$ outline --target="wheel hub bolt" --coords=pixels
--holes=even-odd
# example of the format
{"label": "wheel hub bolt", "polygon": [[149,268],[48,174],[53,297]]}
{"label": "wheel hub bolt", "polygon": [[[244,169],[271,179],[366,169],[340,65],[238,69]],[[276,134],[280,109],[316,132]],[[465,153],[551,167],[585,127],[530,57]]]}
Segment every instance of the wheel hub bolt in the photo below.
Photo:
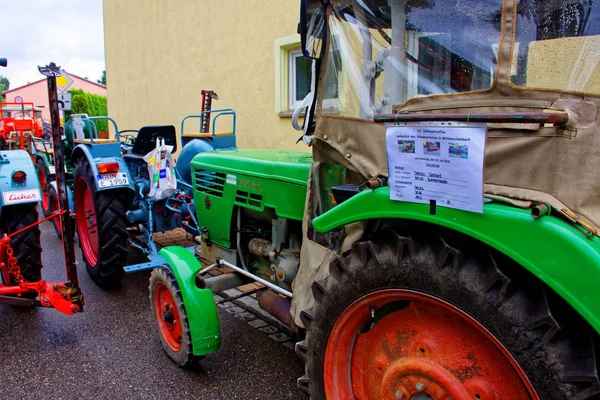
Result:
{"label": "wheel hub bolt", "polygon": [[424,389],[425,385],[421,383],[417,383],[416,385],[416,389],[419,391],[422,391]]}
{"label": "wheel hub bolt", "polygon": [[398,391],[395,393],[395,397],[398,399],[402,399],[403,395],[400,391]]}

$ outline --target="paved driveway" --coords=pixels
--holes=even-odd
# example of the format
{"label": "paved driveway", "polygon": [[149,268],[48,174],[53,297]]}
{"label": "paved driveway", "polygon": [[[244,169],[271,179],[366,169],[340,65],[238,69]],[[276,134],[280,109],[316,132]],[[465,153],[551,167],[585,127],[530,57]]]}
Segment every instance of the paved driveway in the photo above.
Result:
{"label": "paved driveway", "polygon": [[[159,399],[182,398],[213,399],[307,399],[296,387],[296,379],[303,373],[303,366],[292,350],[223,308],[219,308],[222,334],[222,347],[217,353],[207,357],[192,371],[177,369],[162,351],[155,322],[150,313],[148,294],[148,272],[127,276],[122,289],[110,292],[102,291],[92,283],[86,274],[77,248],[80,278],[86,301],[85,313],[70,318],[53,310],[41,309],[21,309],[0,305],[0,322],[1,374],[0,399],[73,399],[92,398],[129,399],[138,398]],[[61,245],[48,222],[41,225],[44,263],[44,277],[49,280],[62,280],[64,265]]]}

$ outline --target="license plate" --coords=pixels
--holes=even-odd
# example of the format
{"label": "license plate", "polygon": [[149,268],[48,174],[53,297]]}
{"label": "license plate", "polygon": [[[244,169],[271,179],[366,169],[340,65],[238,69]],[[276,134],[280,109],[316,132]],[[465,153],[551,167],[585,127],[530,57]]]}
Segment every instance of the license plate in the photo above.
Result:
{"label": "license plate", "polygon": [[98,174],[97,177],[98,186],[101,188],[116,186],[128,185],[129,183],[126,173],[118,172],[119,173],[114,173]]}

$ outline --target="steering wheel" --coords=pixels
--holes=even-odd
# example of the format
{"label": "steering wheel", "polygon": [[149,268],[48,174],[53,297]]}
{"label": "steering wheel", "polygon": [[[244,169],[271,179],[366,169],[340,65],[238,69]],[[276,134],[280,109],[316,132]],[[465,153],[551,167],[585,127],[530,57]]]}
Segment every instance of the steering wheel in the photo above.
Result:
{"label": "steering wheel", "polygon": [[124,134],[122,133],[130,132],[138,134],[140,132],[137,130],[122,130],[124,131],[119,131],[119,139],[122,144],[129,146],[133,146],[135,143],[136,139],[136,135],[130,134]]}

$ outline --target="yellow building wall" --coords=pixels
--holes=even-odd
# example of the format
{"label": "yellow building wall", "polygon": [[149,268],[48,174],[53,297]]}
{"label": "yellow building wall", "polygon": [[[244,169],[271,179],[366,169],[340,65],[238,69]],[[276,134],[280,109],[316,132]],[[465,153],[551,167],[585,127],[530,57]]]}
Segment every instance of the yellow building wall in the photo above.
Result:
{"label": "yellow building wall", "polygon": [[221,99],[213,101],[213,109],[231,107],[237,111],[237,142],[239,148],[278,148],[301,151],[310,151],[304,144],[294,144],[301,133],[292,128],[290,118],[280,118],[275,106],[277,97],[283,91],[276,86],[276,40],[296,34],[299,11],[299,0],[279,0],[275,2],[257,2],[253,0],[183,0],[171,1],[149,0],[104,0],[104,22],[109,115],[118,121],[119,129],[139,129],[142,125],[173,124],[180,133],[180,121],[186,114],[198,114],[201,110],[201,89],[214,90]]}

